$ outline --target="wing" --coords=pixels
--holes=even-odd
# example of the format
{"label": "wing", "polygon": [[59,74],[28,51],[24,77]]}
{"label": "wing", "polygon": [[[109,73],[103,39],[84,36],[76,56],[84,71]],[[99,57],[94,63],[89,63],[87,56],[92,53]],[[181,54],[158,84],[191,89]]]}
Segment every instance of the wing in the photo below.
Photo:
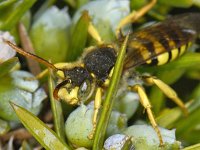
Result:
{"label": "wing", "polygon": [[168,56],[166,60],[165,59],[165,63],[174,59],[185,51],[190,43],[194,41],[199,33],[200,33],[200,28],[198,24],[199,21],[200,23],[200,13],[187,13],[189,14],[184,14],[175,16],[168,19],[164,21],[142,29],[134,33],[130,34],[129,41],[127,47],[127,55],[125,60],[124,69],[126,69],[140,65],[145,63],[150,64],[157,64],[155,65],[164,64],[159,62],[160,60],[159,59],[165,55],[162,54],[167,54]]}

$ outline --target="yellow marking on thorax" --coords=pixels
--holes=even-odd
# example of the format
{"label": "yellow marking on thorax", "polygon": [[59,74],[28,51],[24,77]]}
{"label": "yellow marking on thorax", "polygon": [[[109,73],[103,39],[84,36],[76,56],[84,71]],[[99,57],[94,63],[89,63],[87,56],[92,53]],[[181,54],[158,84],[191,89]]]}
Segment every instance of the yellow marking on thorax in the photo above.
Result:
{"label": "yellow marking on thorax", "polygon": [[113,67],[110,72],[107,79],[104,81],[103,86],[108,87],[108,86],[110,82],[110,78],[111,78],[113,73],[114,67]]}
{"label": "yellow marking on thorax", "polygon": [[60,70],[59,69],[56,73],[58,77],[59,75],[59,77],[64,79],[65,77],[64,72]]}
{"label": "yellow marking on thorax", "polygon": [[151,64],[152,63],[152,59],[150,59],[146,61],[146,64]]}

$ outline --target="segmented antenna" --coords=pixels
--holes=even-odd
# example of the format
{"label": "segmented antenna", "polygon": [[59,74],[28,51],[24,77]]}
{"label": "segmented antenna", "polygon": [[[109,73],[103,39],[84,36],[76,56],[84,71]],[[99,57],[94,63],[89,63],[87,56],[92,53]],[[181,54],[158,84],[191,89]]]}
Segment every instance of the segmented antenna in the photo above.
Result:
{"label": "segmented antenna", "polygon": [[27,52],[20,48],[16,46],[16,45],[9,41],[5,39],[3,39],[3,42],[7,43],[10,47],[12,47],[15,51],[24,56],[28,58],[30,58],[46,66],[47,67],[49,67],[56,71],[61,70],[57,68],[56,68],[53,64],[42,58],[31,53]]}
{"label": "segmented antenna", "polygon": [[61,82],[61,83],[56,86],[53,92],[53,95],[56,100],[59,100],[58,92],[60,89],[61,88],[68,83],[70,83],[70,81],[71,80],[67,79]]}

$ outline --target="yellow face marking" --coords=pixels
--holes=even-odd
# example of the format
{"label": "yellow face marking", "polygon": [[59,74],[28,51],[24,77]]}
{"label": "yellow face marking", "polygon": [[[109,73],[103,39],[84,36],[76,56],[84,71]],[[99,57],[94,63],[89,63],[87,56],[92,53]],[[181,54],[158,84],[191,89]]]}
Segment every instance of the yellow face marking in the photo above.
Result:
{"label": "yellow face marking", "polygon": [[162,65],[168,62],[169,54],[166,52],[162,54],[157,57],[158,63],[157,65]]}
{"label": "yellow face marking", "polygon": [[171,60],[169,61],[172,61],[177,58],[177,57],[179,53],[178,49],[173,49],[171,52]]}
{"label": "yellow face marking", "polygon": [[73,88],[69,93],[66,88],[63,88],[59,89],[58,93],[58,97],[63,100],[67,102],[69,104],[73,105],[78,104],[79,100],[78,97],[78,93],[79,87],[74,87],[76,88]]}

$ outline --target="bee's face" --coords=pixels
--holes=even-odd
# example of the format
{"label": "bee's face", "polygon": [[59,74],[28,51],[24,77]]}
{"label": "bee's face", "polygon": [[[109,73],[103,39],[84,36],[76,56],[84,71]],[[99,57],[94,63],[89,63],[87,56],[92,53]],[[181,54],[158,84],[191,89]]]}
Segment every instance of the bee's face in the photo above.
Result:
{"label": "bee's face", "polygon": [[91,76],[87,70],[85,68],[81,67],[75,67],[71,69],[69,69],[64,71],[65,77],[65,79],[59,83],[56,87],[54,91],[54,97],[57,99],[61,99],[65,101],[69,104],[74,105],[89,99],[94,91],[95,85]]}

